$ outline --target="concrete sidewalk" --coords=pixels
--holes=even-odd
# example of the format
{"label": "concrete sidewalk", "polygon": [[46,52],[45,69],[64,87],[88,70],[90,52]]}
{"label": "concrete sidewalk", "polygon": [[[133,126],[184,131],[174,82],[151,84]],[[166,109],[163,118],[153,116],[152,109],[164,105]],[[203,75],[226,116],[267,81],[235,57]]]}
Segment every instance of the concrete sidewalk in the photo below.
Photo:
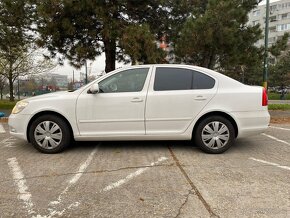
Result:
{"label": "concrete sidewalk", "polygon": [[290,100],[269,100],[269,104],[290,104]]}

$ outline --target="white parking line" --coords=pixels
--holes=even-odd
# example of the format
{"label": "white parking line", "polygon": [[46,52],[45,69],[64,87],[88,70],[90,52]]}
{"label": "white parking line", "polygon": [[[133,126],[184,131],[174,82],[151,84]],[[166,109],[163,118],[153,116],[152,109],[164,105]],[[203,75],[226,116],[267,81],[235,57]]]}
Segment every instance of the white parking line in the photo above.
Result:
{"label": "white parking line", "polygon": [[61,193],[56,201],[52,201],[48,204],[51,205],[56,205],[61,203],[63,195],[65,195],[71,187],[73,185],[78,181],[86,170],[87,168],[90,164],[93,159],[94,156],[97,151],[98,147],[96,147],[88,156],[86,160],[82,163],[81,164],[78,170],[72,178],[68,181],[68,185]]}
{"label": "white parking line", "polygon": [[18,199],[22,200],[24,203],[25,207],[27,210],[28,214],[33,214],[35,213],[34,208],[33,210],[34,205],[31,199],[32,197],[31,193],[28,190],[28,188],[26,184],[26,180],[24,177],[24,175],[20,167],[16,158],[14,157],[12,158],[7,159],[9,167],[12,173],[13,178],[15,183],[18,188]]}
{"label": "white parking line", "polygon": [[70,209],[73,207],[77,207],[81,204],[78,202],[76,202],[71,204],[67,207],[64,209],[60,211],[58,211],[55,209],[56,205],[60,204],[62,201],[63,196],[67,193],[70,188],[79,180],[90,164],[93,159],[94,156],[97,151],[98,147],[96,147],[88,156],[86,160],[82,163],[81,163],[79,168],[77,172],[75,174],[68,182],[68,186],[61,192],[56,201],[51,201],[49,204],[50,207],[48,208],[49,214],[47,217],[52,217],[56,215],[61,216],[65,213],[65,211]]}
{"label": "white parking line", "polygon": [[129,174],[128,176],[123,179],[120,180],[105,187],[105,188],[101,190],[105,192],[108,191],[109,191],[122,185],[132,179],[143,173],[151,167],[159,163],[168,159],[169,158],[164,157],[160,157],[156,162],[152,162],[150,165],[150,166],[138,169],[138,170],[133,173]]}
{"label": "white parking line", "polygon": [[262,135],[274,140],[278,142],[283,143],[289,146],[290,146],[290,143],[286,142],[287,141],[282,140],[270,135],[263,133],[262,134]]}
{"label": "white parking line", "polygon": [[82,163],[81,164],[78,170],[74,176],[69,180],[68,185],[65,189],[61,192],[56,201],[52,201],[48,204],[52,205],[56,205],[60,203],[61,203],[62,197],[64,195],[68,192],[69,188],[77,182],[81,177],[86,170],[88,166],[89,166],[92,161],[94,156],[97,151],[98,147],[96,147],[89,155],[86,160]]}
{"label": "white parking line", "polygon": [[[56,201],[51,201],[49,204],[49,209],[48,207],[49,214],[44,216],[38,214],[31,217],[36,218],[50,218],[56,215],[61,216],[65,213],[65,211],[70,209],[73,207],[78,207],[81,203],[77,202],[72,203],[67,207],[59,211],[55,209],[56,205],[61,203],[62,202],[62,198],[75,183],[77,183],[92,161],[98,147],[96,147],[88,156],[86,160],[80,164],[80,165],[77,171],[72,178],[68,181],[68,185],[61,193],[58,197]],[[16,158],[15,157],[7,159],[8,163],[9,166],[12,172],[13,178],[18,188],[18,198],[21,199],[24,203],[29,215],[35,214],[34,208],[33,210],[34,205],[32,201],[32,195],[28,192],[28,188],[26,184],[26,180],[24,179],[24,175],[20,168]]]}
{"label": "white parking line", "polygon": [[251,160],[266,164],[270,165],[275,166],[282,169],[290,170],[290,167],[277,164],[278,163],[269,162],[264,160],[258,159],[251,157],[252,158],[248,158]]}
{"label": "white parking line", "polygon": [[290,131],[290,129],[286,128],[279,127],[273,126],[268,126],[271,128],[277,129],[281,130]]}
{"label": "white parking line", "polygon": [[0,133],[6,133],[6,131],[1,123],[0,124]]}
{"label": "white parking line", "polygon": [[16,140],[17,139],[11,136],[10,137],[5,139],[0,142],[0,145],[3,145],[3,147],[13,148],[14,147],[18,147],[14,145]]}

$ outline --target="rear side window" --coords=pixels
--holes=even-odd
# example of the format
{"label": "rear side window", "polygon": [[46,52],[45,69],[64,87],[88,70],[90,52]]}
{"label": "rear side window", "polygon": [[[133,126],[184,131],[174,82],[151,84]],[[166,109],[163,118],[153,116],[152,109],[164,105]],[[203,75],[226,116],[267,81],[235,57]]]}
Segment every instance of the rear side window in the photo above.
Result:
{"label": "rear side window", "polygon": [[187,69],[177,68],[157,67],[155,75],[154,90],[157,91],[180,90],[203,89],[210,89],[214,87],[215,81],[214,79],[202,73]]}
{"label": "rear side window", "polygon": [[215,84],[215,80],[207,75],[204,74],[199,72],[193,71],[193,84],[192,89],[209,89],[213,88]]}

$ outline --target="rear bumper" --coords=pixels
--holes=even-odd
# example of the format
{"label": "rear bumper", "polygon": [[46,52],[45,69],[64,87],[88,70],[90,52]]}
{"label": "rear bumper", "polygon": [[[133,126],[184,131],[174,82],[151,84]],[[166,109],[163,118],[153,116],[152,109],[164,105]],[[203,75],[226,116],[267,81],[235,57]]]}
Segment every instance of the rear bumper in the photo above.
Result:
{"label": "rear bumper", "polygon": [[11,114],[9,117],[8,122],[10,134],[11,135],[17,138],[19,138],[27,141],[27,126],[30,119],[30,115],[15,114]]}
{"label": "rear bumper", "polygon": [[238,127],[239,131],[238,136],[237,138],[241,138],[250,136],[257,135],[264,132],[268,128],[270,121],[270,115],[268,111],[269,110],[261,110],[261,111],[241,112],[236,112],[232,113],[233,115],[236,119],[238,123]]}

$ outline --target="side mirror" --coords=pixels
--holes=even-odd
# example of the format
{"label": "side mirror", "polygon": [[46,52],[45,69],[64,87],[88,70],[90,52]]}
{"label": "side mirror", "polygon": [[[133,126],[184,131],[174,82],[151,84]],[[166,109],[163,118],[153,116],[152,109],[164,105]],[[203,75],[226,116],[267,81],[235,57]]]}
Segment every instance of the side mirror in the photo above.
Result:
{"label": "side mirror", "polygon": [[99,93],[100,89],[99,90],[99,85],[100,84],[96,83],[92,85],[89,90],[88,93],[95,94]]}

